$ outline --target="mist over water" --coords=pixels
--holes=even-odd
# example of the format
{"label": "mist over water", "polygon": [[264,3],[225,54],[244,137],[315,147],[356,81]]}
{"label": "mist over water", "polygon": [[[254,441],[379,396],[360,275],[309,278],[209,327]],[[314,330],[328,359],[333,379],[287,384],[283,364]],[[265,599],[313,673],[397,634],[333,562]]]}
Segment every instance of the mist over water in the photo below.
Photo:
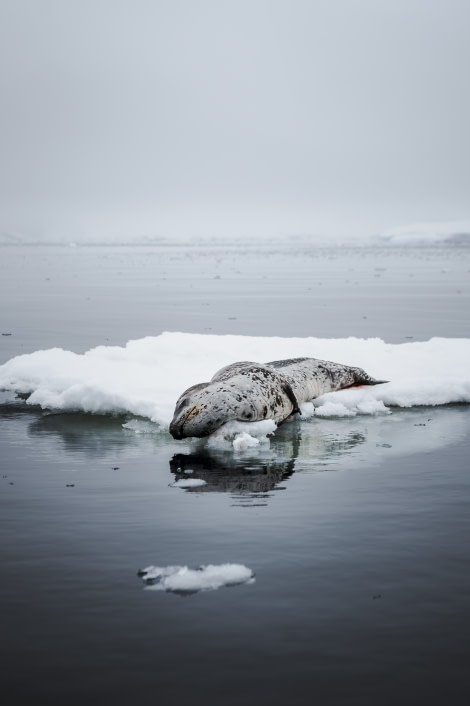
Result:
{"label": "mist over water", "polygon": [[466,89],[470,50],[467,34],[470,7],[460,0],[382,3],[315,0],[218,2],[214,0],[163,2],[48,0],[3,1],[0,10],[0,84],[3,98],[0,120],[0,231],[5,239],[25,241],[134,241],[145,238],[258,237],[300,236],[341,239],[380,233],[387,229],[418,222],[438,222],[468,218],[470,98]]}

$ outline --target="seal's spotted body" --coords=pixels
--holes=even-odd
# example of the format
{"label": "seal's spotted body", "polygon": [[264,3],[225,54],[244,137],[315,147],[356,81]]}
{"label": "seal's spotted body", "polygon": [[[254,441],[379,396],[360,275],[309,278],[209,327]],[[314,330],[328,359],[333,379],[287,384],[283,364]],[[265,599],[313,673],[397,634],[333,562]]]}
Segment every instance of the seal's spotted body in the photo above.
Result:
{"label": "seal's spotted body", "polygon": [[207,436],[230,420],[246,421],[259,421],[265,419],[272,419],[279,424],[295,413],[300,413],[299,405],[325,393],[357,385],[374,385],[382,382],[373,379],[362,369],[311,358],[297,358],[261,364],[250,362],[236,362],[219,370],[209,383],[194,385],[183,393],[177,401],[174,416],[170,426],[170,432],[175,439]]}

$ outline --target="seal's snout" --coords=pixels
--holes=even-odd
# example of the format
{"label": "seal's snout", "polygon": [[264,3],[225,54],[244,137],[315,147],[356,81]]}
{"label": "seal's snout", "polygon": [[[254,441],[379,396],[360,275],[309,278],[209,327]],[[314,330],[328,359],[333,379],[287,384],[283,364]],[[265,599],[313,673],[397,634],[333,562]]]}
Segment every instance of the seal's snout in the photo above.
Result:
{"label": "seal's snout", "polygon": [[183,439],[185,437],[184,430],[184,424],[188,415],[175,415],[171,423],[170,424],[169,429],[170,433],[174,439],[179,440]]}
{"label": "seal's snout", "polygon": [[191,434],[186,433],[184,429],[184,425],[188,422],[188,420],[194,416],[197,411],[197,406],[195,405],[190,408],[190,410],[186,409],[182,412],[178,410],[175,414],[171,423],[170,422],[169,430],[174,439],[179,440],[183,439]]}
{"label": "seal's snout", "polygon": [[170,424],[169,429],[170,433],[174,439],[179,440],[183,439],[182,429],[182,425],[179,425],[173,421]]}

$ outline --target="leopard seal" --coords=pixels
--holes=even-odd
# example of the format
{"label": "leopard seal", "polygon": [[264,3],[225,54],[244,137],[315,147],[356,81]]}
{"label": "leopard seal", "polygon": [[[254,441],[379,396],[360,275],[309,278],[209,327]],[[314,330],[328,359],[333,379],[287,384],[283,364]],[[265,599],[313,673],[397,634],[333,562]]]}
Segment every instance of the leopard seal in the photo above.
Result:
{"label": "leopard seal", "polygon": [[374,385],[386,382],[374,379],[360,368],[312,358],[297,358],[274,361],[263,364],[248,361],[236,362],[221,369],[212,377],[211,381],[194,385],[183,392],[176,402],[174,415],[169,430],[175,440],[191,437],[201,438],[211,434],[224,424],[232,420],[250,422],[271,419],[278,425],[293,415],[300,412],[300,405],[325,393],[359,385]]}

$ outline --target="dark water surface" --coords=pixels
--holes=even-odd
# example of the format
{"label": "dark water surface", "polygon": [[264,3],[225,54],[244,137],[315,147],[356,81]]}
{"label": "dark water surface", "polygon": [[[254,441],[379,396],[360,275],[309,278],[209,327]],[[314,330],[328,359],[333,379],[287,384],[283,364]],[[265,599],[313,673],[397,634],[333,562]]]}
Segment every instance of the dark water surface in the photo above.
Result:
{"label": "dark water surface", "polygon": [[[2,567],[2,679],[8,704],[63,704],[134,703],[144,700],[193,705],[231,704],[467,704],[470,697],[470,472],[470,408],[463,405],[395,411],[389,416],[290,422],[279,429],[268,448],[237,454],[207,450],[195,443],[177,443],[165,432],[137,434],[121,426],[126,419],[42,412],[3,394],[0,410],[0,487]],[[379,336],[392,343],[434,336],[468,337],[470,253],[465,248],[308,250],[154,247],[150,248],[1,248],[2,322],[1,359],[55,345],[79,352],[100,344],[124,344],[127,340],[168,330],[291,336]],[[146,590],[136,571],[148,565],[225,563],[244,563],[256,573],[256,583],[185,596]],[[187,491],[169,486],[186,468],[208,485]]]}

